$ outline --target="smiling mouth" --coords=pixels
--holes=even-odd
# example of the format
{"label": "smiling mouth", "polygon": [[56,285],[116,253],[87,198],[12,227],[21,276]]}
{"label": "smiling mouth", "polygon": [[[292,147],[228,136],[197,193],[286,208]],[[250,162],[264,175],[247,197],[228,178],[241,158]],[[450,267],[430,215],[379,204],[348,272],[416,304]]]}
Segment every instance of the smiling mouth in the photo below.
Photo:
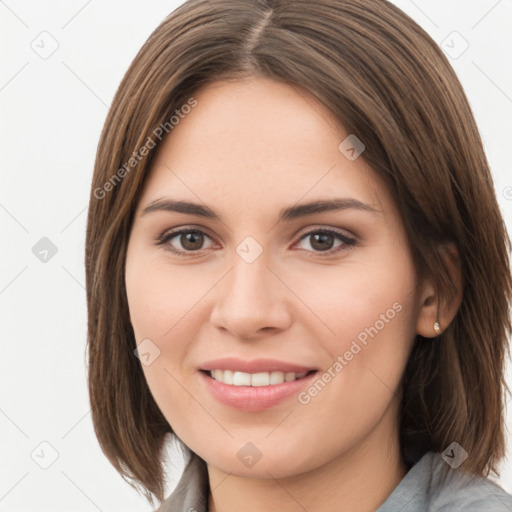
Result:
{"label": "smiling mouth", "polygon": [[298,380],[317,372],[317,370],[312,370],[298,373],[292,372],[283,372],[279,371],[251,373],[229,370],[216,369],[212,370],[200,370],[213,379],[224,384],[235,386],[260,387],[277,385]]}

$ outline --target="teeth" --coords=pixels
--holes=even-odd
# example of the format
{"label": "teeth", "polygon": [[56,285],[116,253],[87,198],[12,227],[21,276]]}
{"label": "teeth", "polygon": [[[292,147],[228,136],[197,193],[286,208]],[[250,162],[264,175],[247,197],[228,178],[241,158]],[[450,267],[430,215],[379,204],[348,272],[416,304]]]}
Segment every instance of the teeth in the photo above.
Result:
{"label": "teeth", "polygon": [[237,386],[251,386],[256,387],[274,385],[292,381],[304,377],[308,372],[295,373],[293,372],[282,372],[278,371],[270,372],[263,372],[251,374],[249,373],[236,371],[215,369],[210,371],[210,376],[214,379],[225,384]]}

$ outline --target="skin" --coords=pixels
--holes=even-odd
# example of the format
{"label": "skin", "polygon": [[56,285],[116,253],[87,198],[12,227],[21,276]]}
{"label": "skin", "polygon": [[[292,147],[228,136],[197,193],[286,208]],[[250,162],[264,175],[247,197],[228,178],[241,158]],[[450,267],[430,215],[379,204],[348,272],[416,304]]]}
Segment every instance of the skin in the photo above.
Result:
{"label": "skin", "polygon": [[[397,416],[400,399],[400,380],[416,334],[433,337],[436,317],[444,329],[456,313],[458,301],[439,312],[435,293],[428,282],[418,284],[402,222],[392,198],[376,174],[361,157],[351,162],[337,147],[349,135],[328,109],[307,91],[268,79],[255,78],[234,82],[216,82],[194,94],[199,104],[176,126],[160,148],[137,207],[127,252],[126,284],[131,320],[137,344],[148,338],[160,349],[160,355],[143,370],[154,398],[177,436],[207,462],[211,489],[208,509],[213,512],[257,511],[338,510],[373,512],[389,495],[407,472],[399,453]],[[264,356],[326,370],[347,351],[358,334],[376,323],[395,303],[401,308],[321,391],[305,405],[294,396],[262,412],[244,412],[218,402],[207,390],[197,370],[203,362],[228,355],[250,360]],[[316,199],[353,198],[373,207],[373,212],[354,209],[318,213],[278,224],[276,219],[283,208]],[[223,221],[168,211],[142,212],[153,201],[168,197],[208,205]],[[171,253],[169,247],[186,252],[188,241],[179,235],[157,246],[160,235],[178,228],[201,229],[206,235],[184,257]],[[339,251],[326,257],[312,236],[319,227],[335,230],[355,240],[351,246],[332,236],[326,246]],[[249,235],[264,249],[260,256],[249,264],[235,249]],[[247,468],[236,455],[250,441],[261,453],[261,460]]]}

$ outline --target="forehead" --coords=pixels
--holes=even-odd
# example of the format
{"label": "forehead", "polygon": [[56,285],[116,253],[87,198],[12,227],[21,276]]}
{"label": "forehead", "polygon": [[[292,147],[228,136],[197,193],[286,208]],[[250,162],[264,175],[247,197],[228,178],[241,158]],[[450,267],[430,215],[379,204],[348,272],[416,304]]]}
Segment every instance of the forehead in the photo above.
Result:
{"label": "forehead", "polygon": [[281,208],[283,202],[290,203],[321,197],[352,197],[380,208],[389,199],[382,183],[362,158],[351,161],[338,146],[350,135],[325,105],[304,89],[268,79],[257,78],[234,82],[215,82],[193,94],[198,104],[175,125],[160,147],[143,192],[143,199],[149,200],[168,195],[222,205],[229,203],[234,207],[270,207],[273,203]]}

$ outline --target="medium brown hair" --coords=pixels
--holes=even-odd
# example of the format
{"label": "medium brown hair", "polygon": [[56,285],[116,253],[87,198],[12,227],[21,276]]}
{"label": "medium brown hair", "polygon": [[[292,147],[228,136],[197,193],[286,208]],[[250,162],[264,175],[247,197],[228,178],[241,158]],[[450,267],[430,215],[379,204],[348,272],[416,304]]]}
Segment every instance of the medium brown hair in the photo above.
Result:
{"label": "medium brown hair", "polygon": [[443,300],[448,300],[453,289],[441,250],[444,243],[452,242],[458,252],[464,286],[462,302],[453,321],[435,341],[417,335],[404,375],[400,419],[401,454],[409,466],[428,450],[439,452],[456,440],[470,455],[461,468],[477,476],[494,472],[505,451],[504,428],[505,357],[509,351],[511,280],[509,261],[510,242],[497,204],[489,167],[470,106],[456,74],[435,42],[403,12],[385,0],[188,0],[163,21],[139,51],[120,84],[107,117],[98,146],[91,191],[86,240],[86,271],[88,310],[88,374],[93,423],[101,447],[113,466],[133,485],[139,485],[150,501],[164,498],[163,444],[171,429],[153,399],[134,351],[136,344],[130,323],[124,279],[126,249],[137,201],[158,149],[139,151],[176,110],[187,104],[195,91],[213,81],[265,76],[309,90],[332,111],[341,124],[365,143],[364,159],[385,181],[402,215],[419,279],[430,278]]}

